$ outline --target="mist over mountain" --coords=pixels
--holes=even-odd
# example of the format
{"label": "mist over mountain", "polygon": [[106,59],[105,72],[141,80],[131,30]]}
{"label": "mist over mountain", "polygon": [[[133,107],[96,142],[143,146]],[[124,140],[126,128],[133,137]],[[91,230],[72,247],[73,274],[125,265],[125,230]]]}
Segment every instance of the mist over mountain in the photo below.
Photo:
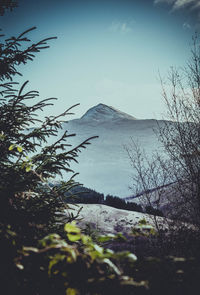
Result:
{"label": "mist over mountain", "polygon": [[[89,109],[80,119],[76,119],[63,123],[63,130],[67,130],[71,133],[76,133],[77,136],[71,138],[69,143],[77,144],[89,137],[97,135],[100,137],[99,138],[92,140],[87,149],[81,152],[78,160],[79,165],[72,163],[72,168],[81,174],[75,178],[86,186],[105,194],[110,194],[122,197],[126,197],[132,194],[131,190],[129,188],[131,184],[131,177],[134,173],[133,169],[132,169],[126,152],[123,146],[129,144],[131,139],[138,141],[142,148],[146,150],[147,154],[151,154],[156,149],[160,149],[160,145],[154,131],[157,127],[157,121],[152,119],[144,120],[137,119],[112,107],[111,107],[101,103]],[[162,125],[162,120],[158,122]]]}

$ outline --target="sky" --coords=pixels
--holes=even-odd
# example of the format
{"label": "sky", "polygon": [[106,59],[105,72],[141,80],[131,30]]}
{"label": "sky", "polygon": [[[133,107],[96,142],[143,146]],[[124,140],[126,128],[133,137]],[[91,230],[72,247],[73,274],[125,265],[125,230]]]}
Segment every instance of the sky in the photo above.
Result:
{"label": "sky", "polygon": [[21,83],[30,80],[27,90],[39,90],[41,99],[54,96],[58,98],[54,106],[45,111],[44,115],[57,114],[74,104],[81,103],[75,110],[75,118],[82,116],[88,109],[99,103],[107,104],[140,119],[162,118],[164,111],[159,74],[165,78],[171,66],[182,67],[189,59],[193,33],[199,30],[200,18],[200,0],[194,0],[75,0],[48,0],[39,1],[19,0],[19,7],[0,17],[0,26],[7,37],[19,34],[32,26],[36,26],[37,30],[32,31],[28,36],[35,42],[47,37],[57,36],[57,39],[49,42],[50,48],[39,53],[33,61],[20,68],[24,77],[16,79]]}

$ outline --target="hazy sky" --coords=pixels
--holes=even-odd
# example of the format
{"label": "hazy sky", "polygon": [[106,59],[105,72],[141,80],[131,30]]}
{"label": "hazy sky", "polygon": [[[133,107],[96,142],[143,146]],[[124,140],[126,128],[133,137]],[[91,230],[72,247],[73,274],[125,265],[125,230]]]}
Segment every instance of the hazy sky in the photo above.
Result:
{"label": "hazy sky", "polygon": [[115,0],[111,1],[95,0],[63,0],[19,1],[19,7],[12,12],[7,12],[0,20],[0,26],[8,36],[17,34],[33,26],[37,26],[37,30],[28,35],[34,42],[46,37],[55,36],[59,38],[50,42],[51,47],[38,54],[34,61],[22,68],[23,77],[20,81],[30,80],[29,88],[40,92],[42,98],[55,96],[59,98],[54,108],[50,109],[48,114],[61,112],[66,108],[79,102],[81,106],[76,108],[76,117],[80,116],[89,108],[101,102],[112,106],[139,118],[160,118],[163,111],[160,83],[158,77],[158,69],[164,77],[171,65],[182,66],[189,57],[192,34],[199,28],[200,12],[200,0]]}

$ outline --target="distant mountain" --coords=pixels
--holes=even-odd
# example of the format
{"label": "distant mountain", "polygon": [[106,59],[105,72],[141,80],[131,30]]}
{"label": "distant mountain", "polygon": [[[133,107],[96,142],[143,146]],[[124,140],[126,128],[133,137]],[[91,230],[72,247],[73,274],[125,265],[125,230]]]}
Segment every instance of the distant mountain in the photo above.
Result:
{"label": "distant mountain", "polygon": [[[131,166],[126,152],[123,145],[129,145],[131,139],[138,141],[148,154],[150,154],[156,149],[161,149],[161,148],[154,131],[157,127],[157,120],[140,120],[135,118],[112,107],[111,107],[101,103],[89,109],[80,119],[76,119],[63,123],[63,130],[67,129],[71,133],[76,133],[77,136],[70,139],[70,143],[77,144],[89,137],[97,135],[100,137],[91,142],[87,149],[80,153],[79,164],[72,164],[72,168],[81,174],[76,179],[78,180],[86,186],[105,194],[110,194],[122,197],[126,197],[132,195],[132,193],[129,189],[131,182],[131,178],[134,172]],[[162,125],[162,120],[158,122]]]}
{"label": "distant mountain", "polygon": [[118,110],[110,106],[100,103],[100,104],[89,109],[81,118],[83,120],[96,120],[97,122],[101,121],[105,121],[123,119],[132,120],[136,120],[134,117]]}

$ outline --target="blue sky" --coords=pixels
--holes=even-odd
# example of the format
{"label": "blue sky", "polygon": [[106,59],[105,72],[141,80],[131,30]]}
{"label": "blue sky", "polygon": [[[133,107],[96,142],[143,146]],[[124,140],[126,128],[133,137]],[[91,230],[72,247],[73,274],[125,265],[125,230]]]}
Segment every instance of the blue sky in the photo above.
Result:
{"label": "blue sky", "polygon": [[158,70],[162,76],[166,76],[170,66],[183,66],[189,57],[192,37],[195,31],[199,29],[200,5],[198,0],[118,0],[112,1],[88,0],[27,1],[19,1],[19,7],[12,12],[7,12],[0,20],[0,26],[8,36],[17,34],[35,25],[38,29],[29,35],[34,42],[46,37],[55,36],[59,38],[50,42],[51,48],[38,54],[34,61],[21,68],[24,77],[17,80],[21,81],[30,80],[29,89],[39,90],[41,98],[52,97],[58,97],[55,107],[48,110],[44,115],[57,114],[73,104],[79,103],[82,105],[76,108],[76,117],[80,117],[89,108],[99,103],[110,105],[139,118],[161,118],[164,111],[161,94],[161,88],[158,76]]}

